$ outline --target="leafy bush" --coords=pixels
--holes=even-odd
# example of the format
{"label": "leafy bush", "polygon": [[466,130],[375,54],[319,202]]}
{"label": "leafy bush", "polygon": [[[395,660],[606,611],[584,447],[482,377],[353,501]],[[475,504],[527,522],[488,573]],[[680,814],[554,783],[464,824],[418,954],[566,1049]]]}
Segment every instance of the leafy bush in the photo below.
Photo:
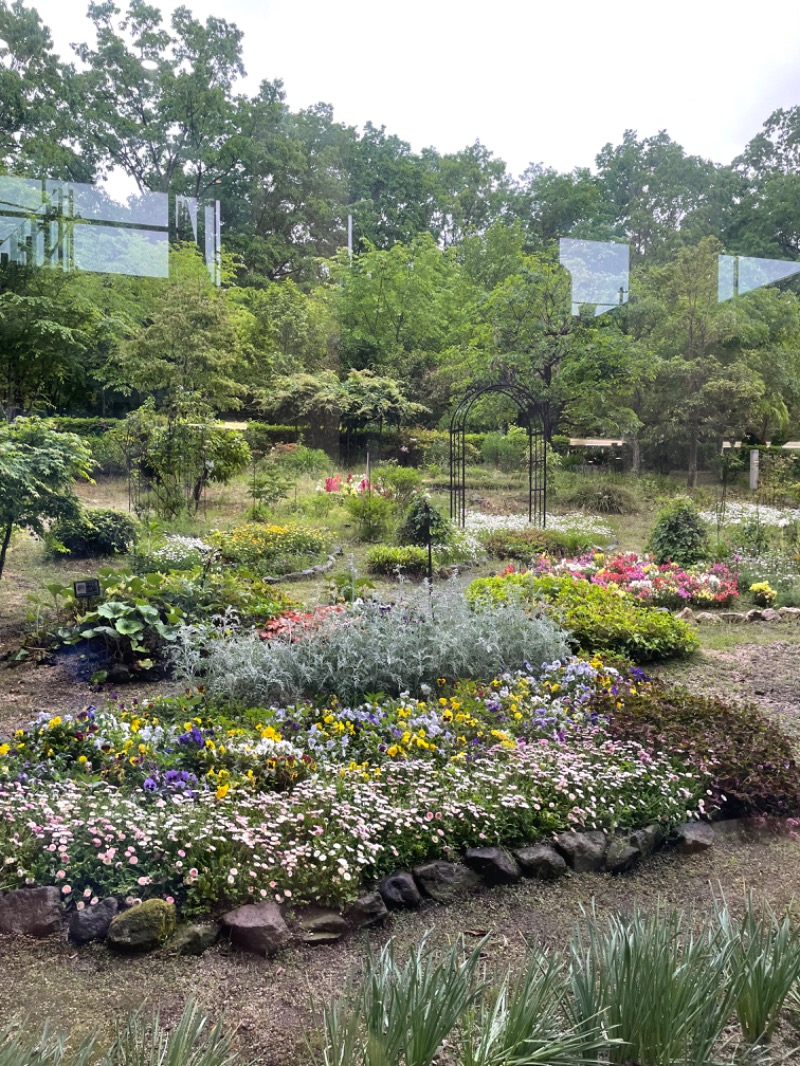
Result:
{"label": "leafy bush", "polygon": [[519,598],[533,605],[542,598],[568,631],[571,642],[578,649],[587,653],[608,652],[626,657],[637,663],[688,655],[697,649],[699,642],[691,627],[664,610],[645,606],[633,596],[615,587],[604,587],[568,576],[559,576],[509,573],[500,577],[477,579],[470,584],[467,594],[473,604],[504,604]]}
{"label": "leafy bush", "polygon": [[604,544],[608,538],[595,534],[574,530],[557,531],[537,529],[531,526],[521,530],[498,530],[489,534],[485,542],[488,553],[499,558],[512,559],[523,562],[528,562],[540,553],[560,557],[580,555]]}
{"label": "leafy bush", "polygon": [[332,537],[329,531],[307,527],[292,523],[267,525],[249,523],[224,531],[217,531],[208,538],[218,550],[223,561],[246,566],[254,571],[262,573],[287,573],[319,561],[321,556],[329,549]]}
{"label": "leafy bush", "polygon": [[481,458],[484,463],[497,467],[505,472],[517,470],[526,465],[528,460],[528,436],[526,430],[518,426],[511,426],[507,433],[495,432],[489,432],[485,434],[481,447]]}
{"label": "leafy bush", "polygon": [[374,474],[378,484],[387,490],[399,508],[405,508],[413,496],[420,488],[421,479],[419,471],[411,467],[402,467],[392,464],[386,464],[379,467]]}
{"label": "leafy bush", "polygon": [[413,500],[397,533],[397,542],[402,545],[415,545],[421,547],[427,546],[428,533],[433,544],[445,545],[451,537],[452,529],[451,522],[432,504],[426,495],[418,494]]}
{"label": "leafy bush", "polygon": [[673,562],[683,567],[691,566],[708,556],[709,550],[708,528],[691,500],[682,497],[676,499],[660,511],[655,525],[650,533],[645,548],[653,554],[657,563]]}
{"label": "leafy bush", "polygon": [[421,577],[427,573],[428,561],[428,554],[427,549],[413,545],[401,546],[392,546],[380,545],[371,549],[367,556],[367,566],[371,573],[393,575],[400,571],[408,575]]}
{"label": "leafy bush", "polygon": [[143,577],[119,573],[109,567],[99,570],[103,601],[92,609],[78,615],[74,629],[63,629],[59,634],[68,644],[84,639],[103,638],[110,658],[139,670],[146,670],[153,667],[165,644],[176,639],[179,624],[184,621],[184,614],[178,607],[159,602],[159,594],[164,576],[156,574]]}
{"label": "leafy bush", "polygon": [[343,501],[346,511],[355,524],[357,538],[361,541],[370,543],[382,540],[387,534],[393,519],[393,509],[391,500],[378,493],[366,491],[346,496]]}
{"label": "leafy bush", "polygon": [[639,509],[637,497],[632,491],[622,485],[606,482],[596,482],[592,480],[577,487],[565,496],[565,503],[591,513],[616,514],[636,514]]}
{"label": "leafy bush", "polygon": [[599,697],[595,706],[600,713],[608,714],[611,735],[624,740],[635,739],[646,747],[669,751],[707,769],[713,778],[721,807],[729,816],[749,813],[791,815],[800,813],[800,770],[790,740],[755,706],[729,703],[714,697],[699,696],[679,687],[668,687],[656,681],[644,692],[628,695],[617,708],[613,695]]}
{"label": "leafy bush", "polygon": [[239,569],[234,572],[227,570],[205,570],[198,568],[191,571],[171,572],[163,577],[157,586],[152,586],[151,597],[164,610],[174,607],[182,611],[186,621],[199,621],[230,609],[234,610],[242,621],[263,625],[283,612],[296,606],[296,602],[258,574]]}
{"label": "leafy bush", "polygon": [[135,542],[139,527],[135,519],[127,514],[112,509],[82,508],[77,514],[60,518],[49,531],[48,544],[52,551],[65,553],[77,558],[92,558],[106,555],[123,554],[129,551]]}
{"label": "leafy bush", "polygon": [[368,693],[414,691],[441,678],[491,677],[506,668],[513,669],[528,663],[537,666],[567,653],[566,643],[556,624],[518,602],[495,608],[470,608],[459,588],[452,582],[431,597],[421,589],[404,602],[391,605],[366,603],[346,614],[326,619],[315,634],[293,644],[278,640],[264,642],[255,637],[212,627],[185,627],[174,658],[182,676],[196,680],[203,678],[211,694],[242,701],[251,706],[295,694],[334,693],[344,700],[358,700]]}

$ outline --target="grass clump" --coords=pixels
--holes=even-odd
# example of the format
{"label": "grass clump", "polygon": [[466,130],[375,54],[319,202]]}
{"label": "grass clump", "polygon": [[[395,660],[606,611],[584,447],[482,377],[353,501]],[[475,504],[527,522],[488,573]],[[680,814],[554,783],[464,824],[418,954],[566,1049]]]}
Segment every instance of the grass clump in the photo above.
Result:
{"label": "grass clump", "polygon": [[565,496],[564,502],[569,505],[591,513],[614,514],[636,514],[639,510],[637,498],[631,490],[622,485],[605,482],[589,482],[578,486]]}

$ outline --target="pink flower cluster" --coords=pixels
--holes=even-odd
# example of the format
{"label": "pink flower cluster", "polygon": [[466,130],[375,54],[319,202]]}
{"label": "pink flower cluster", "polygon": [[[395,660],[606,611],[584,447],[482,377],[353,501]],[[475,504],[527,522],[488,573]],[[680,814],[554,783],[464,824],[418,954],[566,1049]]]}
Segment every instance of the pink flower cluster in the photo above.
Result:
{"label": "pink flower cluster", "polygon": [[605,587],[616,586],[653,605],[669,607],[677,607],[686,605],[723,607],[729,605],[739,594],[737,577],[720,562],[707,567],[695,567],[685,570],[673,563],[659,565],[649,556],[641,556],[635,553],[622,553],[607,556],[601,553],[589,553],[581,556],[557,561],[545,555],[538,557],[531,569],[536,574],[567,574],[590,581]]}

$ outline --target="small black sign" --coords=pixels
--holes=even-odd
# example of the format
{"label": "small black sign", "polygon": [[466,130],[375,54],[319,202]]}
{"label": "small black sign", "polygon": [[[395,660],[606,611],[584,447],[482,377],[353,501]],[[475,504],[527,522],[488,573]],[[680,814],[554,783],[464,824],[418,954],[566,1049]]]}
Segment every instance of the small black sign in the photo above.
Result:
{"label": "small black sign", "polygon": [[75,581],[73,584],[74,593],[76,598],[86,598],[99,597],[101,594],[101,587],[98,579],[88,579],[80,581]]}

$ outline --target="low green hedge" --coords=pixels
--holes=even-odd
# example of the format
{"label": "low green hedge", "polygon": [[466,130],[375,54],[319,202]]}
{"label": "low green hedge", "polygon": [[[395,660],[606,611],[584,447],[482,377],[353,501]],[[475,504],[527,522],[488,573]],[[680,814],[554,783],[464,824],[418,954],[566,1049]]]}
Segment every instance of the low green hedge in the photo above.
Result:
{"label": "low green hedge", "polygon": [[427,549],[413,545],[398,547],[379,545],[371,548],[367,556],[367,568],[373,574],[394,575],[399,571],[406,575],[422,577],[427,573],[428,561]]}
{"label": "low green hedge", "polygon": [[537,555],[544,554],[559,557],[575,556],[606,545],[609,539],[602,535],[573,531],[563,531],[529,528],[522,530],[499,530],[492,533],[486,538],[486,547],[489,554],[499,558],[528,562]]}

